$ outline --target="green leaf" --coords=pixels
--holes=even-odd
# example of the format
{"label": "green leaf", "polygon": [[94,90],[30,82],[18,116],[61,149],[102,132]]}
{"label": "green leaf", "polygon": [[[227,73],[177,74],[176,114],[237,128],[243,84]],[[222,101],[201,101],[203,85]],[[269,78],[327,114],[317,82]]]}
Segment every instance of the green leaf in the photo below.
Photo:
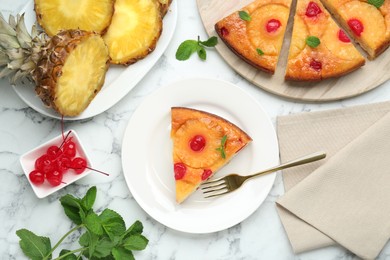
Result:
{"label": "green leaf", "polygon": [[257,48],[256,50],[258,54],[262,56],[263,54],[264,56],[264,53],[261,49]]}
{"label": "green leaf", "polygon": [[115,260],[124,260],[122,259],[131,260],[135,260],[135,259],[131,251],[126,249],[122,247],[116,247],[112,249],[112,255],[114,256]]}
{"label": "green leaf", "polygon": [[115,241],[119,236],[123,235],[126,230],[126,226],[124,221],[120,214],[110,209],[106,209],[99,215],[99,219],[103,229],[112,241]]}
{"label": "green leaf", "polygon": [[[66,256],[63,258],[60,259],[64,260],[77,260],[77,256],[76,255],[72,253],[73,254],[70,254]],[[64,249],[62,251],[61,249],[60,256],[62,256],[72,251]]]}
{"label": "green leaf", "polygon": [[221,144],[220,147],[219,147],[215,149],[221,153],[221,157],[224,159],[226,158],[225,147],[225,146],[227,139],[227,135],[224,135],[221,140]]}
{"label": "green leaf", "polygon": [[79,239],[79,244],[84,247],[88,247],[88,252],[86,251],[83,252],[84,255],[88,257],[93,255],[98,241],[98,236],[94,234],[91,232],[88,231],[81,235]]}
{"label": "green leaf", "polygon": [[145,237],[139,234],[134,234],[136,235],[131,235],[131,236],[124,240],[123,244],[122,244],[125,249],[132,250],[141,250],[145,249],[148,243],[148,239]]}
{"label": "green leaf", "polygon": [[32,232],[26,229],[21,229],[16,231],[16,233],[19,237],[20,239],[19,243],[22,250],[26,256],[33,260],[40,260],[45,257],[49,254],[51,250],[51,246],[50,239],[46,237],[38,236]]}
{"label": "green leaf", "polygon": [[376,7],[376,8],[380,8],[384,3],[384,0],[368,0],[367,2],[372,5]]}
{"label": "green leaf", "polygon": [[207,57],[206,52],[206,50],[202,47],[200,45],[197,51],[197,53],[200,59],[205,60],[206,60]]}
{"label": "green leaf", "polygon": [[132,235],[137,234],[142,234],[143,230],[143,224],[139,221],[137,220],[130,226],[122,236],[124,239]]}
{"label": "green leaf", "polygon": [[318,46],[320,43],[320,39],[318,37],[314,36],[308,36],[306,39],[306,44],[313,48],[319,47]]}
{"label": "green leaf", "polygon": [[81,213],[82,209],[81,202],[78,198],[73,197],[73,196],[68,194],[60,198],[61,205],[63,206],[65,213],[75,224],[80,225],[83,221],[82,217],[84,212]]}
{"label": "green leaf", "polygon": [[251,21],[251,16],[245,11],[239,11],[239,17],[243,20],[247,21]]}
{"label": "green leaf", "polygon": [[82,205],[85,209],[87,211],[91,209],[92,209],[93,206],[96,198],[96,194],[97,190],[95,186],[92,186],[87,192],[85,196],[81,199],[81,203]]}
{"label": "green leaf", "polygon": [[115,244],[107,237],[103,237],[103,238],[97,241],[96,247],[94,252],[92,256],[94,257],[101,258],[106,257],[109,255],[110,255],[112,249],[114,248]]}
{"label": "green leaf", "polygon": [[88,230],[97,235],[102,235],[103,233],[103,229],[99,218],[96,213],[92,212],[89,212],[85,219],[85,225]]}
{"label": "green leaf", "polygon": [[189,58],[193,53],[197,51],[198,47],[198,42],[195,40],[187,40],[182,43],[179,46],[176,53],[176,59],[182,61],[189,59]]}
{"label": "green leaf", "polygon": [[210,37],[207,41],[200,41],[199,43],[207,47],[212,47],[216,46],[218,42],[218,38],[215,36]]}

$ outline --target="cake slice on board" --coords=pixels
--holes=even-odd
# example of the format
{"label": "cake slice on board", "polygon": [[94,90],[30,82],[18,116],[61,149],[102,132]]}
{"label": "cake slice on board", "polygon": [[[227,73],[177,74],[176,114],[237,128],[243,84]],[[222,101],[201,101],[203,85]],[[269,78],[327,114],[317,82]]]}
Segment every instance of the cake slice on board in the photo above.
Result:
{"label": "cake slice on board", "polygon": [[181,203],[197,189],[201,183],[205,181],[226,164],[243,148],[252,141],[251,137],[237,126],[223,118],[207,112],[189,108],[181,107],[173,107],[171,110],[171,138],[173,142],[173,167],[176,186],[176,202]]}
{"label": "cake slice on board", "polygon": [[286,80],[314,81],[343,75],[352,71],[364,65],[365,59],[354,46],[343,30],[341,30],[324,7],[319,0],[298,0],[295,15],[291,42],[289,52],[286,72],[285,76]]}
{"label": "cake slice on board", "polygon": [[353,38],[368,54],[368,59],[374,59],[390,46],[390,0],[372,0],[368,1],[354,0],[323,0],[323,3],[328,10],[333,14],[335,18],[348,32]]}
{"label": "cake slice on board", "polygon": [[291,0],[255,0],[254,2],[222,19],[215,24],[215,29],[219,36],[229,48],[244,60],[250,64],[264,71],[274,74],[277,64],[284,37],[290,11],[291,4]]}

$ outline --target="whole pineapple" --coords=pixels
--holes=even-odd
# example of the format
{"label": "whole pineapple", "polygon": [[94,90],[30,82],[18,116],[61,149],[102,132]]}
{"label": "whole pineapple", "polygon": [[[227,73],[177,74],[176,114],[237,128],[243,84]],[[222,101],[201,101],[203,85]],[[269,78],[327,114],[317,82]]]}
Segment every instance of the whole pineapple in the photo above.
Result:
{"label": "whole pineapple", "polygon": [[86,108],[104,84],[105,75],[109,65],[109,56],[107,47],[99,34],[78,30],[65,30],[50,38],[45,33],[38,31],[34,24],[30,35],[24,23],[24,16],[10,17],[8,24],[1,15],[0,20],[0,78],[9,77],[12,85],[19,80],[27,79],[36,83],[35,91],[45,105],[51,107],[63,116],[77,116]]}

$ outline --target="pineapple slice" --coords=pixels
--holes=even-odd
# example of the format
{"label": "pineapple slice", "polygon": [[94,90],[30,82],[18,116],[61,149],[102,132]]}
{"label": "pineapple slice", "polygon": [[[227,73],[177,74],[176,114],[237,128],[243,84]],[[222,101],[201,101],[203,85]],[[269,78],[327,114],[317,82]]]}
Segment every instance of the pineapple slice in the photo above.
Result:
{"label": "pineapple slice", "polygon": [[77,30],[71,30],[62,32],[52,38],[48,45],[48,54],[40,60],[35,71],[34,78],[37,84],[36,92],[45,104],[53,108],[62,115],[67,116],[76,116],[85,110],[85,109],[100,90],[104,83],[105,75],[109,65],[109,59],[108,50],[102,38],[99,34]]}
{"label": "pineapple slice", "polygon": [[73,29],[78,29],[96,32],[100,34],[104,33],[107,28],[110,24],[114,11],[114,4],[115,0],[84,0],[80,1],[46,0],[35,0],[35,9],[38,22],[49,36],[53,36],[62,30]]}
{"label": "pineapple slice", "polygon": [[[203,120],[195,120],[189,120],[178,129],[173,140],[177,155],[183,163],[193,168],[207,168],[213,165],[218,160],[220,160],[221,156],[220,152],[215,148],[219,147],[224,133],[223,128],[213,121],[203,119]],[[204,138],[205,143],[201,150],[191,148],[192,139],[198,136]]]}
{"label": "pineapple slice", "polygon": [[162,19],[160,7],[160,3],[156,0],[117,0],[115,3],[115,10],[111,24],[103,38],[108,47],[112,63],[129,65],[143,58],[155,49],[158,40],[161,34],[162,28]]}

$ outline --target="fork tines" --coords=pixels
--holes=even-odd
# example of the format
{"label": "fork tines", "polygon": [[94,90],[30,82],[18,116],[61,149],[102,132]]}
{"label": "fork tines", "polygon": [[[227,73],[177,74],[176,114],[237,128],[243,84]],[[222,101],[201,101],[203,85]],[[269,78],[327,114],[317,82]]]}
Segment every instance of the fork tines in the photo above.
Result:
{"label": "fork tines", "polygon": [[228,187],[227,189],[226,181],[222,179],[219,180],[209,181],[202,184],[201,185],[201,189],[205,196],[205,198],[209,198],[225,194],[229,192]]}

